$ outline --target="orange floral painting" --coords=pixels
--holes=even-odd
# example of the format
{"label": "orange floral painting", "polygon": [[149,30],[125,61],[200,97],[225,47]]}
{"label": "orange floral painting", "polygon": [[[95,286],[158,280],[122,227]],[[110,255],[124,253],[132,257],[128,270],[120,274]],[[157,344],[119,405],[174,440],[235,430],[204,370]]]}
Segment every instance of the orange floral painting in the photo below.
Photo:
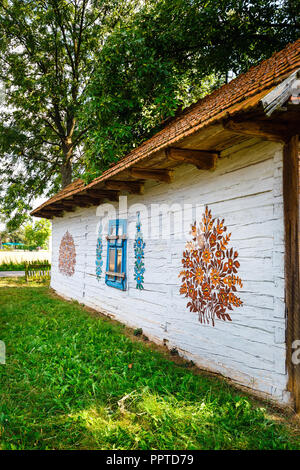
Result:
{"label": "orange floral painting", "polygon": [[227,228],[224,224],[224,219],[222,220],[213,218],[210,210],[206,207],[201,223],[197,226],[196,221],[191,227],[191,231],[192,241],[187,242],[183,255],[182,262],[183,270],[179,273],[182,283],[180,289],[180,293],[189,299],[187,306],[191,312],[198,313],[199,319],[201,323],[211,323],[214,327],[216,318],[225,321],[231,321],[231,317],[229,313],[235,307],[239,307],[244,304],[237,295],[237,288],[243,288],[242,281],[238,275],[238,270],[240,266],[238,259],[238,252],[228,246],[231,238],[231,233],[227,234]]}
{"label": "orange floral painting", "polygon": [[76,258],[76,253],[74,241],[72,235],[67,231],[62,238],[59,249],[59,270],[63,275],[68,276],[73,276],[75,272]]}

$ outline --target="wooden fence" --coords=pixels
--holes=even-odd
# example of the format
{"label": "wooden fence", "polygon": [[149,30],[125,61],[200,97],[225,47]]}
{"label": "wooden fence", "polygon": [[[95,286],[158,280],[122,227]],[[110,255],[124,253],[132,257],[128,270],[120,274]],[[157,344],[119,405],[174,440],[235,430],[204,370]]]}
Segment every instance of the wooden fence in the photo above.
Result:
{"label": "wooden fence", "polygon": [[51,265],[48,263],[37,263],[31,262],[33,263],[25,263],[25,277],[27,282],[32,281],[49,280],[51,275]]}

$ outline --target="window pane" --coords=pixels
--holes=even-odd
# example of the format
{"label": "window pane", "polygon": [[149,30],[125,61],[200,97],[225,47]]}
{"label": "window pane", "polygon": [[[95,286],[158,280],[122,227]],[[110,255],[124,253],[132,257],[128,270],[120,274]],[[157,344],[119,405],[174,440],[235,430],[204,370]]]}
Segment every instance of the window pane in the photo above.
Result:
{"label": "window pane", "polygon": [[117,249],[117,272],[119,273],[123,272],[121,271],[122,267],[122,249]]}
{"label": "window pane", "polygon": [[114,272],[115,272],[115,250],[110,248],[109,253],[109,271]]}

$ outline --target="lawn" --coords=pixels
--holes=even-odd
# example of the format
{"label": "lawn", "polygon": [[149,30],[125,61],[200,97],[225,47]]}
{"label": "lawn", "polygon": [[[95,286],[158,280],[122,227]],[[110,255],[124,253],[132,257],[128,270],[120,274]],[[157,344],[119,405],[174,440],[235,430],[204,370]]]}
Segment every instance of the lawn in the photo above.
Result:
{"label": "lawn", "polygon": [[296,422],[290,417],[237,391],[224,380],[197,372],[192,364],[181,361],[177,364],[146,341],[136,339],[128,329],[117,323],[88,311],[77,303],[59,300],[45,285],[24,286],[22,280],[2,280],[0,286],[0,339],[5,341],[7,349],[7,364],[0,366],[1,389],[0,406],[0,449],[237,449],[300,449],[299,429]]}

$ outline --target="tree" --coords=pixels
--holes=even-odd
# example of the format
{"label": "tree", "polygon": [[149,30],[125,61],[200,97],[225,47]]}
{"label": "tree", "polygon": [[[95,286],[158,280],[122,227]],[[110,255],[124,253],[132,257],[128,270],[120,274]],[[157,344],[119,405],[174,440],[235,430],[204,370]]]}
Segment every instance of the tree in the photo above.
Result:
{"label": "tree", "polygon": [[78,122],[79,110],[83,104],[82,96],[93,70],[95,53],[100,53],[106,39],[116,26],[127,19],[138,6],[139,0],[0,0],[0,79],[5,87],[5,101],[0,114],[0,178],[1,206],[2,213],[11,218],[19,225],[24,221],[24,211],[30,209],[30,202],[32,198],[43,194],[48,195],[69,184],[82,168],[82,156],[81,145],[89,127],[89,123],[79,129]]}
{"label": "tree", "polygon": [[85,179],[90,179],[151,135],[179,108],[185,107],[227,79],[229,73],[239,73],[299,36],[299,0],[34,0],[0,0],[0,78],[5,86],[5,102],[0,114],[0,205],[2,212],[17,225],[23,223],[25,211],[31,208],[32,197],[49,196],[84,172]]}
{"label": "tree", "polygon": [[46,249],[48,248],[49,239],[51,234],[51,222],[46,219],[41,219],[35,222],[27,223],[24,227],[24,236],[25,244],[36,248],[39,247]]}
{"label": "tree", "polygon": [[91,179],[99,175],[112,161],[116,161],[159,129],[168,117],[174,116],[176,110],[184,108],[217,86],[227,81],[230,75],[239,74],[299,37],[300,25],[300,2],[296,0],[282,1],[254,0],[158,0],[148,2],[129,22],[120,25],[107,40],[102,49],[91,81],[87,89],[86,105],[82,108],[84,115],[81,122],[90,123],[91,127],[84,143],[84,152],[86,179]]}
{"label": "tree", "polygon": [[10,230],[6,228],[0,232],[0,238],[1,242],[20,243],[22,244],[25,243],[24,231],[22,227],[18,227],[17,229],[10,231]]}

